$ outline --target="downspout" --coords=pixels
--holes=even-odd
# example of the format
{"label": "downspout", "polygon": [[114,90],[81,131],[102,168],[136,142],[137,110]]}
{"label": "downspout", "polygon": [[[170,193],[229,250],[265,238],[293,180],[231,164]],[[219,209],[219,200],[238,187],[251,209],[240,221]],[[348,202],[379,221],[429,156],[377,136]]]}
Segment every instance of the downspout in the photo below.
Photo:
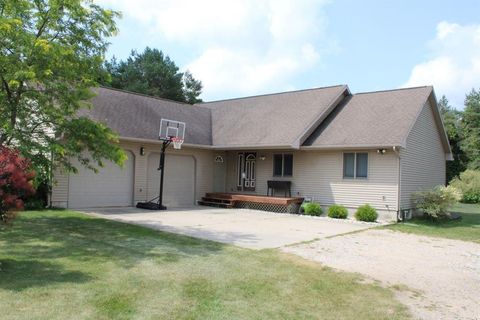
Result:
{"label": "downspout", "polygon": [[400,214],[400,203],[401,185],[401,157],[399,148],[395,146],[393,146],[393,150],[398,157],[398,181],[397,186],[398,184],[397,201],[397,221],[398,221]]}

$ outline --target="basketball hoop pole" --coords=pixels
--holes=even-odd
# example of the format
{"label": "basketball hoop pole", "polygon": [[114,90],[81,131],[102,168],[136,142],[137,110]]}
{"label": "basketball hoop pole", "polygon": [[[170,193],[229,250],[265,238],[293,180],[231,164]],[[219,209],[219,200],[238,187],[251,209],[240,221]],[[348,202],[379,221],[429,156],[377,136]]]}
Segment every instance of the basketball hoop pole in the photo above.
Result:
{"label": "basketball hoop pole", "polygon": [[166,149],[171,142],[171,140],[164,140],[161,147],[160,161],[158,170],[161,170],[160,175],[160,185],[159,190],[158,205],[158,209],[161,210],[167,210],[166,206],[163,205],[163,190],[164,178],[165,158],[165,153]]}
{"label": "basketball hoop pole", "polygon": [[184,142],[185,130],[185,122],[170,120],[162,118],[160,122],[159,140],[161,141],[159,165],[158,169],[160,171],[160,184],[158,197],[145,202],[138,202],[136,207],[151,210],[165,210],[168,208],[163,205],[164,169],[165,171],[165,154],[167,148],[172,142],[174,149],[181,149],[182,143]]}

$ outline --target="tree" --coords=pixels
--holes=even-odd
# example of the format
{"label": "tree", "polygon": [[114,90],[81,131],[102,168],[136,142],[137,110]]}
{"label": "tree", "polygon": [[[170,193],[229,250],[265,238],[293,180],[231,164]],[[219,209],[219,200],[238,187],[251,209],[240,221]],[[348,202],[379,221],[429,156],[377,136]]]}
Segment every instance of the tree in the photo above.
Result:
{"label": "tree", "polygon": [[108,159],[121,164],[127,156],[115,143],[119,141],[117,135],[104,125],[78,115],[78,109],[91,106],[87,101],[93,96],[91,91],[104,71],[102,67],[107,44],[106,38],[115,34],[116,28],[114,21],[118,13],[104,9],[88,0],[2,0],[0,4],[0,145],[14,147],[31,160],[37,174],[47,178],[51,169],[52,154],[57,162],[70,170],[76,170],[71,163],[71,158],[77,158],[85,166],[94,169],[96,165],[102,165],[102,159]]}
{"label": "tree", "polygon": [[202,101],[199,98],[202,89],[202,85],[200,81],[194,79],[190,72],[182,73],[173,61],[161,51],[147,47],[142,54],[133,50],[127,60],[118,62],[115,57],[105,64],[105,69],[111,76],[111,82],[103,80],[104,85],[149,95],[192,104]]}
{"label": "tree", "polygon": [[467,161],[464,153],[460,147],[460,144],[462,140],[462,135],[460,122],[462,113],[458,111],[450,106],[448,99],[444,95],[438,102],[439,109],[442,116],[454,159],[453,161],[447,161],[446,168],[446,175],[447,181],[451,181],[455,177],[465,170]]}
{"label": "tree", "polygon": [[480,90],[473,89],[470,93],[466,95],[465,103],[465,107],[462,120],[461,122],[464,136],[461,146],[469,160],[468,167],[472,169],[480,169]]}
{"label": "tree", "polygon": [[0,223],[6,224],[14,218],[16,211],[23,208],[23,198],[32,195],[34,191],[31,180],[33,179],[34,175],[30,168],[30,161],[20,156],[18,151],[12,150],[6,147],[0,147]]}

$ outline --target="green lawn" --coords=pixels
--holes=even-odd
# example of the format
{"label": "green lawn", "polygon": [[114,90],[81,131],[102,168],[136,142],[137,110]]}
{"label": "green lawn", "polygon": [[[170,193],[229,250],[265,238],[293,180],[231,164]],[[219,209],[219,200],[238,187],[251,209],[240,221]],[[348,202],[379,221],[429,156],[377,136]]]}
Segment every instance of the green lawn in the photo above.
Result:
{"label": "green lawn", "polygon": [[434,222],[422,219],[414,219],[406,223],[400,223],[386,227],[387,228],[404,232],[437,237],[442,237],[480,243],[480,205],[466,204],[459,204],[453,208],[452,211],[461,213],[462,219],[458,220],[438,222]]}
{"label": "green lawn", "polygon": [[157,231],[107,220],[93,218],[70,211],[43,211],[22,213],[11,228],[0,230],[0,309],[2,319],[309,319],[404,319],[409,317],[405,307],[395,300],[391,291],[374,284],[362,284],[358,276],[334,271],[289,255],[282,254],[275,250],[254,251]]}

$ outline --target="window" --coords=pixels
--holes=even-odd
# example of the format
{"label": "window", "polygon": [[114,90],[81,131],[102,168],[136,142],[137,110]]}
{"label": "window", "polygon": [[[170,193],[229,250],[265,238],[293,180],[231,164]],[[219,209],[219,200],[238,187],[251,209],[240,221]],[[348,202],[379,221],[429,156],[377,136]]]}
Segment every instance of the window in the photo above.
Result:
{"label": "window", "polygon": [[273,158],[274,164],[273,176],[292,176],[293,174],[293,154],[275,154]]}
{"label": "window", "polygon": [[367,178],[368,172],[368,153],[344,153],[343,166],[343,174],[344,178]]}

